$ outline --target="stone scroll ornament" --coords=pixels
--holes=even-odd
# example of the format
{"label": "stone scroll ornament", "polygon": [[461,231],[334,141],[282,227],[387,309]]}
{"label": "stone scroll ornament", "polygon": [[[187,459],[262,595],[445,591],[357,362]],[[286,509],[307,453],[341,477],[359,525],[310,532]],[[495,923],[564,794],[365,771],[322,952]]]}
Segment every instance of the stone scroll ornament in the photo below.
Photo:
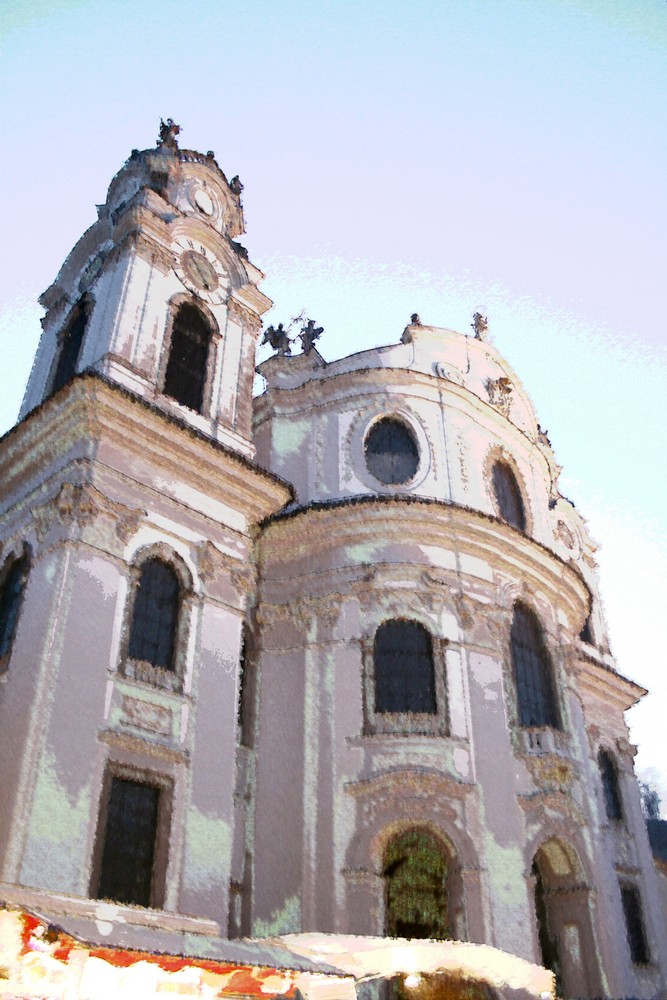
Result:
{"label": "stone scroll ornament", "polygon": [[501,377],[497,379],[487,379],[486,386],[490,403],[506,415],[508,414],[512,400],[512,385],[510,379],[506,377]]}

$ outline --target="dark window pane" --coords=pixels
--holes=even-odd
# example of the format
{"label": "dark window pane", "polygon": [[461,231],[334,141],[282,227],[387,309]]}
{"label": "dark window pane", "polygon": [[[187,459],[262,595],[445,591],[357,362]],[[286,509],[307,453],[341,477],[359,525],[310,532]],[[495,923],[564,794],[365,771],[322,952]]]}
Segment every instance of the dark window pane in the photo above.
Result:
{"label": "dark window pane", "polygon": [[202,411],[204,397],[211,332],[210,326],[201,312],[196,306],[185,304],[178,309],[174,319],[169,356],[165,377],[164,392],[182,404],[198,412]]}
{"label": "dark window pane", "polygon": [[447,859],[435,838],[425,831],[409,830],[393,839],[389,844],[385,853],[383,873],[385,878],[386,906],[386,933],[390,936],[423,939],[446,939],[450,937],[447,885],[448,869]]}
{"label": "dark window pane", "polygon": [[629,943],[632,962],[636,964],[646,964],[649,960],[648,949],[644,931],[640,900],[638,890],[632,886],[622,886],[621,891],[628,943]]}
{"label": "dark window pane", "polygon": [[29,559],[25,556],[14,561],[10,566],[0,586],[0,657],[6,656],[10,652],[17,626],[21,603],[29,567]]}
{"label": "dark window pane", "polygon": [[601,750],[598,756],[598,761],[602,783],[607,817],[611,820],[618,820],[622,819],[622,811],[617,772],[615,764],[610,755],[606,751]]}
{"label": "dark window pane", "polygon": [[391,418],[383,418],[375,423],[366,438],[365,449],[367,467],[374,477],[385,484],[402,484],[412,479],[418,469],[419,457],[417,445],[412,433],[404,423]]}
{"label": "dark window pane", "polygon": [[113,777],[109,799],[99,882],[97,896],[118,902],[150,906],[160,790],[153,786]]}
{"label": "dark window pane", "polygon": [[379,713],[407,712],[436,714],[437,710],[431,638],[426,629],[416,622],[397,620],[391,620],[380,626],[376,633],[374,645],[375,689],[375,711]]}
{"label": "dark window pane", "polygon": [[496,462],[493,468],[493,484],[499,511],[501,518],[509,524],[522,530],[526,527],[524,508],[520,490],[512,469],[504,462]]}
{"label": "dark window pane", "polygon": [[256,696],[254,662],[250,642],[250,634],[248,628],[245,624],[243,625],[240,658],[239,721],[241,745],[252,748],[254,739],[255,716],[254,705]]}
{"label": "dark window pane", "polygon": [[142,566],[135,599],[130,632],[129,653],[130,658],[147,662],[155,666],[170,670],[174,668],[174,652],[180,600],[180,587],[178,578],[170,566],[158,559],[149,559]]}
{"label": "dark window pane", "polygon": [[74,308],[60,342],[60,351],[50,394],[55,394],[72,378],[76,371],[88,319],[88,307],[84,301],[80,301]]}
{"label": "dark window pane", "polygon": [[541,627],[533,611],[521,604],[515,606],[511,632],[511,651],[517,689],[520,722],[522,726],[547,726],[560,727],[552,676],[552,669],[543,639]]}

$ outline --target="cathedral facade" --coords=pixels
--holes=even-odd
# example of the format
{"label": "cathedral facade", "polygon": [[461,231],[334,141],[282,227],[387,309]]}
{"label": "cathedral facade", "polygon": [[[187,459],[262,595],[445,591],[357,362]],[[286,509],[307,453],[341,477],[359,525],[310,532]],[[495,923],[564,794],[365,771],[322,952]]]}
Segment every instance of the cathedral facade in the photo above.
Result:
{"label": "cathedral facade", "polygon": [[258,287],[263,276],[236,239],[244,230],[239,178],[228,181],[212,155],[178,148],[177,127],[168,122],[155,149],[134,152],[111,183],[106,201],[43,297],[43,333],[18,423],[0,443],[0,877],[4,898],[64,917],[94,916],[101,900],[115,901],[127,924],[233,937],[269,937],[304,931],[483,942],[554,970],[561,996],[655,997],[667,986],[666,920],[644,826],[624,712],[646,692],[616,671],[602,614],[593,545],[582,517],[558,489],[559,465],[520,380],[487,338],[485,320],[477,314],[471,335],[424,325],[415,314],[397,343],[327,363],[317,351],[314,324],[304,324],[297,355],[282,328],[268,331],[278,352],[259,367],[266,391],[252,400],[256,345],[270,301]]}

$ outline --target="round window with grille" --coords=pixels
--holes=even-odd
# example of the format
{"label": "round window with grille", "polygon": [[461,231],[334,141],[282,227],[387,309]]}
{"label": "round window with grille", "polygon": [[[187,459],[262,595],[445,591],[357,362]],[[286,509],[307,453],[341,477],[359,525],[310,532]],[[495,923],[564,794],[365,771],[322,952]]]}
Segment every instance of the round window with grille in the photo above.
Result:
{"label": "round window with grille", "polygon": [[384,484],[404,484],[415,476],[419,463],[419,452],[415,436],[405,423],[394,418],[387,417],[379,420],[373,425],[366,438],[365,445],[365,456],[368,469],[375,478]]}

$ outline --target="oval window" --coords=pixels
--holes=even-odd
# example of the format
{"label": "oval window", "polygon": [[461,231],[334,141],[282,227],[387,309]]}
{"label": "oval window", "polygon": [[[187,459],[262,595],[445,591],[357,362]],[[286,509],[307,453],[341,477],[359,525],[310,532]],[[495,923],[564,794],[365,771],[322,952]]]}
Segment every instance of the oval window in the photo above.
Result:
{"label": "oval window", "polygon": [[387,417],[377,421],[368,433],[365,444],[366,463],[369,470],[376,479],[385,484],[403,484],[413,478],[419,465],[419,452],[415,438],[411,430],[402,422],[396,419]]}

